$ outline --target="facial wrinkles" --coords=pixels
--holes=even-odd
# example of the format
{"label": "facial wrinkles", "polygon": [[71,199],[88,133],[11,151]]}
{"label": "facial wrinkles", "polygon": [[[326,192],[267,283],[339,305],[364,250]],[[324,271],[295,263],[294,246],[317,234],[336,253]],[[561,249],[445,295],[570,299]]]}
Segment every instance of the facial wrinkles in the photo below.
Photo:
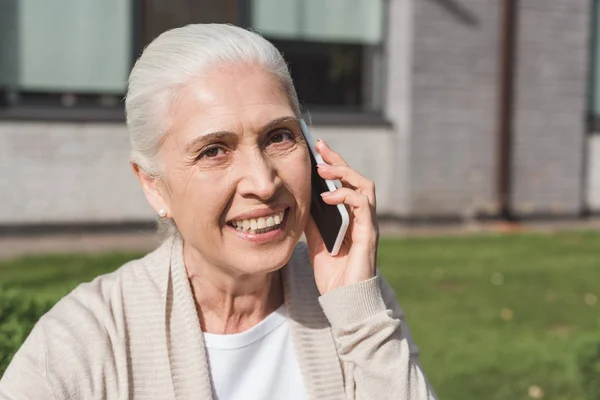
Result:
{"label": "facial wrinkles", "polygon": [[246,174],[252,177],[253,176],[258,180],[267,179],[272,180],[274,177],[274,167],[271,159],[264,153],[264,149],[262,149],[262,143],[256,143],[247,150],[248,154],[244,154],[241,167],[246,169]]}
{"label": "facial wrinkles", "polygon": [[[277,154],[272,156],[265,152],[262,133],[250,132],[255,127],[250,127],[239,132],[240,139],[234,148],[227,150],[231,152],[232,162],[224,169],[204,170],[196,164],[181,160],[177,165],[174,172],[180,181],[175,187],[181,188],[178,198],[191,198],[186,193],[193,193],[196,185],[200,185],[212,188],[218,192],[217,199],[225,196],[230,199],[223,207],[222,212],[226,212],[226,207],[231,205],[236,195],[237,184],[243,179],[256,180],[251,185],[262,184],[273,184],[273,182],[261,182],[257,179],[280,180],[291,194],[292,189],[287,186],[285,181],[279,176]],[[186,159],[191,157],[187,154]],[[271,200],[264,198],[260,200]],[[294,151],[299,151],[298,147]]]}
{"label": "facial wrinkles", "polygon": [[[239,185],[256,185],[261,183],[254,180],[259,179],[274,179],[270,163],[264,156],[261,151],[260,143],[255,143],[254,141],[246,140],[238,146],[235,152],[234,160],[230,166],[224,171],[224,175],[220,177],[219,183],[223,188],[223,193],[228,199],[227,203],[222,210],[222,223],[224,224],[234,215],[256,207],[265,201],[270,199],[262,199],[252,196],[248,199],[246,194],[252,195],[255,189],[260,188],[250,186],[249,189],[242,189]],[[269,169],[268,177],[261,176],[257,178],[257,174],[263,175],[265,167]],[[223,230],[222,235],[226,233]]]}
{"label": "facial wrinkles", "polygon": [[[211,79],[197,87],[190,86],[188,91],[181,96],[174,132],[178,133],[171,144],[173,152],[169,155],[183,160],[172,171],[181,179],[177,199],[187,218],[191,218],[195,227],[199,224],[207,225],[212,233],[206,236],[212,242],[220,242],[225,232],[224,219],[238,213],[251,210],[269,199],[251,200],[239,197],[237,185],[241,178],[253,178],[252,171],[259,171],[262,175],[258,179],[280,179],[280,186],[274,194],[286,196],[286,200],[294,201],[296,193],[294,182],[286,182],[284,177],[279,176],[281,171],[289,179],[297,180],[294,171],[286,170],[280,163],[288,156],[295,157],[289,161],[298,162],[294,153],[297,149],[288,154],[270,153],[264,151],[265,132],[259,131],[265,124],[274,118],[294,115],[286,95],[267,84],[260,83],[257,90],[249,90],[253,87],[244,88],[244,84],[250,80],[247,73],[241,81],[235,79],[221,80]],[[223,167],[202,168],[202,161],[194,162],[193,154],[189,153],[182,155],[182,151],[191,140],[207,132],[231,131],[238,136],[235,147],[228,150],[233,152],[233,159]],[[263,89],[268,89],[267,95],[257,94]],[[202,198],[204,195],[215,199],[211,201]],[[197,196],[197,202],[189,204],[194,199],[190,196]],[[208,219],[206,214],[209,210],[211,215]],[[299,219],[298,215],[294,214],[294,219]],[[210,189],[198,189],[203,186]],[[212,88],[213,83],[218,86]],[[190,215],[190,211],[197,215]]]}
{"label": "facial wrinkles", "polygon": [[[261,139],[258,135],[248,134],[237,145],[235,149],[229,149],[233,161],[225,167],[212,170],[205,170],[193,165],[184,171],[185,177],[184,190],[179,196],[189,199],[194,198],[186,193],[193,194],[196,185],[213,188],[211,193],[215,199],[223,199],[221,204],[215,203],[220,208],[209,211],[214,214],[212,220],[220,232],[218,236],[206,233],[205,237],[216,245],[214,241],[218,237],[222,238],[225,233],[224,229],[228,213],[232,206],[237,206],[244,203],[245,211],[258,205],[267,199],[260,199],[251,201],[238,199],[239,203],[236,204],[238,185],[242,180],[249,179],[251,185],[270,185],[274,183],[257,181],[266,179],[270,180],[277,179],[273,170],[273,165],[262,149]],[[202,223],[206,224],[205,216],[207,211],[194,204],[194,213],[195,225],[198,226],[198,231],[212,228],[212,225],[200,227]],[[249,189],[251,194],[253,189],[260,189],[257,187]]]}

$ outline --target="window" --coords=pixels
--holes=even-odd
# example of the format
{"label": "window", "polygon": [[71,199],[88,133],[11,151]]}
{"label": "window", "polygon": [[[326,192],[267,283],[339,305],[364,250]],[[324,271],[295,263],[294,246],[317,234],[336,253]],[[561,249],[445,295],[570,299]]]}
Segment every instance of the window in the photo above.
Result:
{"label": "window", "polygon": [[313,111],[348,111],[377,112],[381,110],[382,90],[382,40],[383,0],[104,0],[7,0],[0,2],[0,117],[23,117],[93,119],[97,118],[122,119],[127,77],[133,63],[143,47],[163,31],[190,23],[223,22],[248,26],[262,33],[280,49],[289,63],[301,102]]}
{"label": "window", "polygon": [[137,0],[140,23],[140,49],[144,47],[148,44],[161,33],[170,29],[193,23],[231,23],[236,24],[240,22],[240,0],[149,0]]}
{"label": "window", "polygon": [[66,107],[84,106],[119,107],[119,99],[123,95],[132,58],[132,9],[126,1],[118,0],[59,0],[50,2],[42,0],[15,0],[0,2],[0,38],[0,86],[5,106],[37,106],[54,102]]}
{"label": "window", "polygon": [[301,103],[306,105],[313,110],[350,111],[376,112],[381,110],[383,76],[382,47],[384,0],[252,0],[250,10],[250,26],[260,32],[274,43],[283,53],[289,64]]}

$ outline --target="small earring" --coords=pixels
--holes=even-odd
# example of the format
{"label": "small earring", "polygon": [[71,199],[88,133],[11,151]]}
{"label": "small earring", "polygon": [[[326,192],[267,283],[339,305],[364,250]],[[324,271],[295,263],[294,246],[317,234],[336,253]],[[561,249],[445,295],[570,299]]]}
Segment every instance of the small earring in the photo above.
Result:
{"label": "small earring", "polygon": [[167,212],[166,210],[161,208],[158,212],[158,214],[161,218],[165,218],[167,216]]}

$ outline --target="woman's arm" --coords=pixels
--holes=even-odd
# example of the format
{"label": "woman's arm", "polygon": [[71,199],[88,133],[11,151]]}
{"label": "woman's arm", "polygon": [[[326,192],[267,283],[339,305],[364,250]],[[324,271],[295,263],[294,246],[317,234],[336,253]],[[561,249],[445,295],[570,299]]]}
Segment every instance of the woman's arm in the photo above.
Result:
{"label": "woman's arm", "polygon": [[119,389],[119,369],[126,372],[126,368],[119,368],[119,360],[125,358],[119,353],[122,341],[119,337],[109,334],[116,332],[113,315],[105,303],[105,299],[100,287],[112,288],[106,280],[98,279],[93,282],[81,285],[62,299],[36,323],[32,331],[15,355],[0,382],[0,400],[11,399],[60,399],[123,398]]}
{"label": "woman's arm", "polygon": [[417,346],[413,343],[401,309],[391,288],[382,278],[376,277],[369,280],[336,289],[322,296],[320,302],[331,324],[341,360],[349,366],[354,382],[354,395],[348,393],[350,399],[373,399],[382,400],[386,399],[427,400],[437,398],[426,378],[419,363]]}
{"label": "woman's arm", "polygon": [[42,335],[40,331],[41,327],[36,326],[17,352],[0,380],[0,400],[4,400],[55,399],[48,386],[45,371],[45,356],[46,352],[43,344]]}
{"label": "woman's arm", "polygon": [[[314,221],[310,219],[305,230],[311,260],[322,307],[331,324],[338,347],[338,353],[344,364],[345,377],[353,380],[354,385],[346,385],[348,397],[352,399],[390,399],[423,400],[436,398],[419,365],[416,346],[412,342],[403,314],[392,290],[376,273],[376,264],[379,232],[377,222],[375,184],[348,166],[342,157],[329,148],[324,142],[318,141],[316,147],[326,163],[319,166],[319,175],[326,179],[339,179],[344,187],[322,194],[324,202],[333,205],[344,204],[350,211],[350,226],[339,253],[334,257],[327,252]],[[353,370],[349,374],[348,367]]]}

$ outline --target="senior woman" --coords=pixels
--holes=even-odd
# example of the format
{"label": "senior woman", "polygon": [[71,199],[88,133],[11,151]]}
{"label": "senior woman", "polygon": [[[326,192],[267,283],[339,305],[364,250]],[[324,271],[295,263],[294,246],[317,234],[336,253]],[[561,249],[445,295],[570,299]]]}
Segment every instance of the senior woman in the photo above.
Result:
{"label": "senior woman", "polygon": [[[422,371],[401,310],[390,287],[375,273],[378,232],[375,216],[375,191],[373,183],[353,170],[321,140],[316,147],[328,165],[319,167],[321,177],[342,180],[343,187],[322,197],[329,204],[346,204],[351,211],[351,224],[340,253],[334,258],[327,253],[310,213],[311,175],[309,154],[299,126],[300,106],[285,62],[274,46],[257,34],[229,25],[190,25],[163,33],[147,47],[131,71],[126,107],[132,150],[131,164],[148,201],[168,230],[168,238],[152,253],[75,289],[41,319],[12,361],[0,383],[1,399],[370,399],[431,399],[436,398]],[[297,244],[304,231],[308,243]]]}

